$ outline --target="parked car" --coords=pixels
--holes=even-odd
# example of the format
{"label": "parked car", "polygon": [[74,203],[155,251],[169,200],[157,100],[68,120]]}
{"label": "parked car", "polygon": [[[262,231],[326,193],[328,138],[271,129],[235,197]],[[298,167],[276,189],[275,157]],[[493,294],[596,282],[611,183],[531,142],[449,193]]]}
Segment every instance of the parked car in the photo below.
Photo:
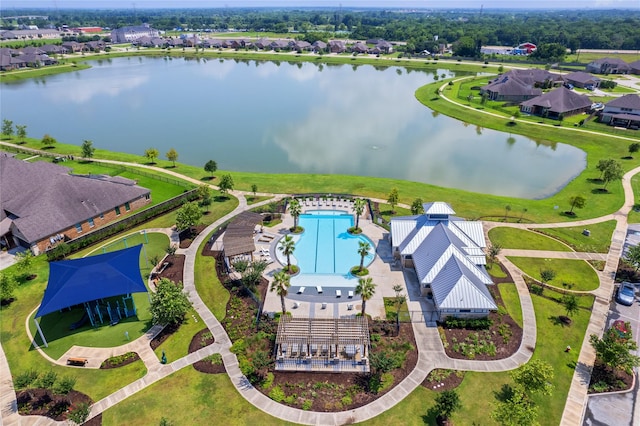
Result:
{"label": "parked car", "polygon": [[633,304],[635,297],[635,286],[628,282],[623,282],[620,286],[617,293],[616,297],[616,301],[621,304],[629,306]]}

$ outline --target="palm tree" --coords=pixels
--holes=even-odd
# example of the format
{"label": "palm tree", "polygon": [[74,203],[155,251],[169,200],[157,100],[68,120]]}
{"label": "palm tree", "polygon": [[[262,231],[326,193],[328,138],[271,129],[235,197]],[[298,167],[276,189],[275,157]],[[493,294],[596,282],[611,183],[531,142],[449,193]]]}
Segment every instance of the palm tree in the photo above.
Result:
{"label": "palm tree", "polygon": [[361,297],[362,301],[362,315],[365,316],[366,302],[372,298],[375,293],[376,284],[372,282],[372,278],[368,277],[369,278],[360,278],[356,287],[355,293]]}
{"label": "palm tree", "polygon": [[289,204],[289,210],[291,215],[294,219],[294,230],[296,230],[298,225],[298,219],[302,211],[300,203],[297,199],[293,198]]}
{"label": "palm tree", "polygon": [[360,261],[359,271],[363,271],[363,267],[364,259],[369,252],[369,251],[371,247],[368,241],[360,241],[359,244],[358,253],[361,257],[361,263]]}
{"label": "palm tree", "polygon": [[364,199],[360,198],[359,198],[354,201],[354,204],[353,209],[356,214],[356,222],[355,229],[359,229],[359,218],[362,214],[364,211],[366,203]]}
{"label": "palm tree", "polygon": [[286,314],[286,309],[285,302],[284,298],[288,295],[288,290],[290,286],[290,276],[282,270],[274,275],[274,280],[271,284],[270,291],[275,291],[278,296],[280,296],[281,302],[282,311],[283,315]]}
{"label": "palm tree", "polygon": [[279,250],[287,257],[287,269],[289,272],[291,268],[290,255],[294,253],[295,249],[295,243],[293,239],[290,235],[286,235],[280,242],[279,246]]}

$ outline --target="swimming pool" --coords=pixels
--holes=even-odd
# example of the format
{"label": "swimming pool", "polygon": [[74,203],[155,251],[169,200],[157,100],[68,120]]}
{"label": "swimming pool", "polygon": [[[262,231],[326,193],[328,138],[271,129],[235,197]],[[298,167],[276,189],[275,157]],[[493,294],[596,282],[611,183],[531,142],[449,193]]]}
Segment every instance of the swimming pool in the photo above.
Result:
{"label": "swimming pool", "polygon": [[363,235],[351,235],[346,231],[354,224],[352,215],[343,211],[311,211],[299,216],[299,223],[305,230],[296,243],[294,255],[300,268],[301,274],[332,274],[347,275],[353,266],[359,265],[361,257],[358,253],[359,243],[366,240],[371,246],[370,252],[365,258],[365,266],[373,261],[375,248],[371,240]]}

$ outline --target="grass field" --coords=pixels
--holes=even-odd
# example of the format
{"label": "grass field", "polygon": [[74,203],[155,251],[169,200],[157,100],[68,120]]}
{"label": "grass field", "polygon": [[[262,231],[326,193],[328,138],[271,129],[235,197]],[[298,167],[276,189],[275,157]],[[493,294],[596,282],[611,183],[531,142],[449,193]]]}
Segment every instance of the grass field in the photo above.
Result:
{"label": "grass field", "polygon": [[201,253],[203,246],[210,238],[211,233],[198,249],[198,253],[196,257],[194,276],[196,289],[199,295],[205,304],[220,322],[226,317],[226,306],[230,296],[229,291],[224,288],[220,282],[215,271],[215,259],[210,256],[203,256]]}
{"label": "grass field", "polygon": [[489,230],[489,236],[492,244],[498,244],[505,249],[543,250],[554,251],[570,251],[569,247],[561,243],[550,238],[531,231],[521,229],[504,227],[499,227]]}
{"label": "grass field", "polygon": [[508,313],[521,328],[523,326],[522,311],[521,307],[518,293],[517,289],[515,285],[511,283],[500,283],[498,287],[506,309]]}
{"label": "grass field", "polygon": [[588,291],[597,289],[599,286],[599,279],[594,269],[586,261],[580,260],[554,259],[515,257],[509,257],[509,260],[513,262],[516,266],[529,276],[541,281],[540,271],[547,269],[555,271],[556,275],[554,279],[545,283],[551,286],[562,288],[567,284],[572,284],[571,290],[577,291]]}
{"label": "grass field", "polygon": [[157,348],[154,351],[159,360],[161,359],[163,351],[164,351],[169,363],[188,355],[188,351],[190,343],[195,334],[204,328],[206,328],[200,317],[194,309],[190,309],[185,317],[185,321],[181,325],[179,329],[168,338]]}
{"label": "grass field", "polygon": [[[555,228],[549,229],[545,228],[539,229],[537,231],[551,236],[564,242],[570,246],[575,250],[581,252],[587,252],[606,253],[608,252],[612,236],[616,226],[616,221],[613,220],[596,224],[585,227],[577,227]],[[590,236],[584,236],[583,231],[586,227],[590,232]]]}

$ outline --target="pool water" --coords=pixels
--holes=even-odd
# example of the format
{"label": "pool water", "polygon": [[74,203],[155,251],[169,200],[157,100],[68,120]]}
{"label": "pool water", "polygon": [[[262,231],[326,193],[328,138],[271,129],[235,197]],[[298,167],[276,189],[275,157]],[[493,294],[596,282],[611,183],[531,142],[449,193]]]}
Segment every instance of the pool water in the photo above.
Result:
{"label": "pool water", "polygon": [[336,274],[343,275],[348,274],[351,268],[360,264],[360,256],[358,252],[360,242],[365,241],[371,245],[370,253],[364,259],[365,267],[373,260],[375,247],[371,240],[362,235],[351,235],[346,231],[355,224],[352,215],[346,212],[334,211],[313,211],[299,216],[299,223],[305,230],[297,242],[294,255],[300,268],[301,274]]}

